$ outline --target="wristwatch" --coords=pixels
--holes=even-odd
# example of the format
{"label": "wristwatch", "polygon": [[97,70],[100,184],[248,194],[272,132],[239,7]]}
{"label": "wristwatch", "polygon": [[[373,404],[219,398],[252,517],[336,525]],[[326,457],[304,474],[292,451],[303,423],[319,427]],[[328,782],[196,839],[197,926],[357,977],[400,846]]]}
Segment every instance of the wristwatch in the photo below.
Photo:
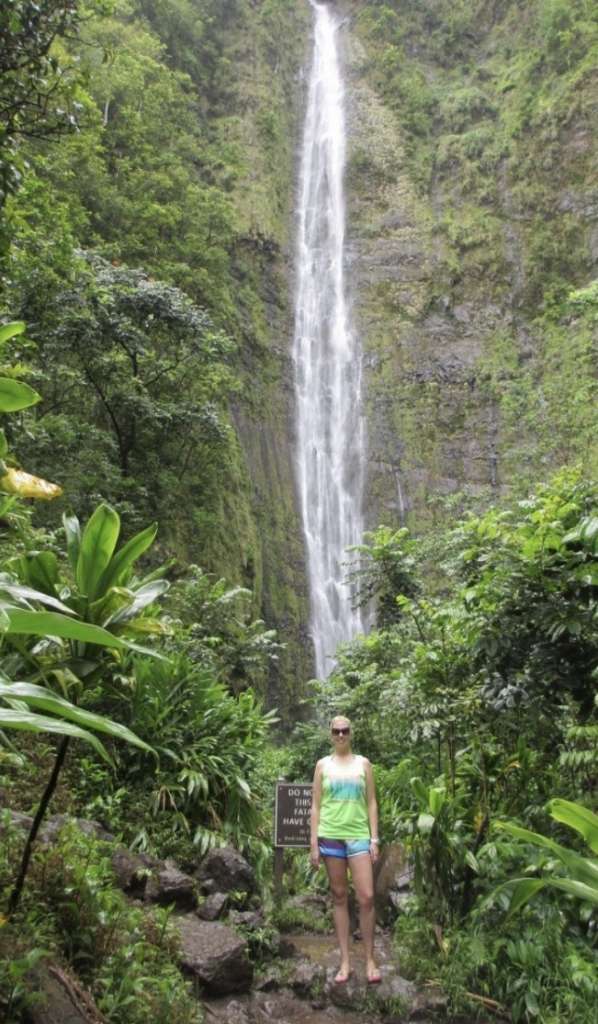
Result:
{"label": "wristwatch", "polygon": [[370,842],[372,843],[376,843],[374,844],[379,845],[379,839],[376,837],[370,837]]}

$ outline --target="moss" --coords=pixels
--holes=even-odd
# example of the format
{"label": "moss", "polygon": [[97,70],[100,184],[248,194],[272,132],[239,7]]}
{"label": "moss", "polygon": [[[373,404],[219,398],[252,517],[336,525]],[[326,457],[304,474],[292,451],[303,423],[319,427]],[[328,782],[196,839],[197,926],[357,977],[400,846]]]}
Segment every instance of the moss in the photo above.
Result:
{"label": "moss", "polygon": [[596,461],[595,391],[588,328],[565,313],[567,295],[591,274],[595,199],[588,188],[597,147],[591,124],[598,88],[589,66],[595,61],[598,27],[582,3],[568,4],[569,42],[564,47],[561,28],[546,28],[547,5],[507,3],[498,8],[482,3],[419,5],[345,1],[352,18],[349,51],[351,128],[348,177],[351,242],[359,264],[356,309],[366,354],[370,455],[369,522],[408,518],[417,530],[428,529],[439,513],[437,498],[447,492],[492,496],[527,482],[565,461],[580,459],[588,470]]}

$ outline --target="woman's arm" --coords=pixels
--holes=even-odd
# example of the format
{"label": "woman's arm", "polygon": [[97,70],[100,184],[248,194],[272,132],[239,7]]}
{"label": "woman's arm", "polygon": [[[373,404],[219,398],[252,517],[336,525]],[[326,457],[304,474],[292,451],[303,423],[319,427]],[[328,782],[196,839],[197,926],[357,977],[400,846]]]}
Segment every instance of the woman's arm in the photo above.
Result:
{"label": "woman's arm", "polygon": [[379,851],[378,822],[378,810],[373,773],[371,764],[367,758],[364,758],[364,763],[366,782],[366,798],[370,830],[370,851],[373,863],[378,859]]}
{"label": "woman's arm", "polygon": [[310,820],[310,860],[313,867],[318,869],[320,862],[320,857],[318,843],[318,830],[320,813],[322,786],[322,772],[321,761],[318,761],[316,765],[313,782],[311,811]]}

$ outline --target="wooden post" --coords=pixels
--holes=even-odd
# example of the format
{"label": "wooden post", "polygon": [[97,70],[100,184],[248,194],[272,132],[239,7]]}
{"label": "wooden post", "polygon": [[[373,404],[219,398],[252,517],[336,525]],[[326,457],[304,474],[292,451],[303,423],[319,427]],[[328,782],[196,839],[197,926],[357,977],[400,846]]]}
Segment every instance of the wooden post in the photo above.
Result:
{"label": "wooden post", "polygon": [[283,887],[284,861],[284,847],[276,846],[274,852],[274,892],[275,902],[278,906],[282,901]]}

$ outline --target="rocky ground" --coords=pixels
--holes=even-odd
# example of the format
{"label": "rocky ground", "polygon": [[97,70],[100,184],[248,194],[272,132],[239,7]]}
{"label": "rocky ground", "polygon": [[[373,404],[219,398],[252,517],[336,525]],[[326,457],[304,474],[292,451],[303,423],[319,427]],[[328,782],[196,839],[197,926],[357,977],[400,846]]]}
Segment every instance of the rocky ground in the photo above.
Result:
{"label": "rocky ground", "polygon": [[[379,927],[376,938],[376,951],[382,977],[381,984],[371,985],[366,982],[363,948],[357,930],[354,934],[351,975],[346,985],[333,982],[338,966],[338,951],[330,927],[326,898],[314,892],[297,896],[288,902],[314,930],[280,935],[265,918],[252,868],[236,850],[229,848],[211,850],[190,874],[174,863],[134,853],[117,843],[95,822],[77,821],[79,829],[107,843],[116,883],[133,902],[151,914],[153,905],[173,906],[172,926],[178,931],[180,969],[190,979],[208,1021],[221,1024],[342,1024],[363,1024],[447,1021],[445,996],[434,986],[417,986],[402,976],[389,932]],[[41,999],[29,1012],[29,1024],[99,1024],[105,1019],[72,973],[59,963],[44,963],[33,980]],[[399,905],[409,878],[401,848],[388,847],[377,874],[377,910]],[[39,835],[41,844],[53,844],[66,820],[63,815],[50,818]],[[30,825],[28,816],[12,813],[13,824],[24,829]]]}

